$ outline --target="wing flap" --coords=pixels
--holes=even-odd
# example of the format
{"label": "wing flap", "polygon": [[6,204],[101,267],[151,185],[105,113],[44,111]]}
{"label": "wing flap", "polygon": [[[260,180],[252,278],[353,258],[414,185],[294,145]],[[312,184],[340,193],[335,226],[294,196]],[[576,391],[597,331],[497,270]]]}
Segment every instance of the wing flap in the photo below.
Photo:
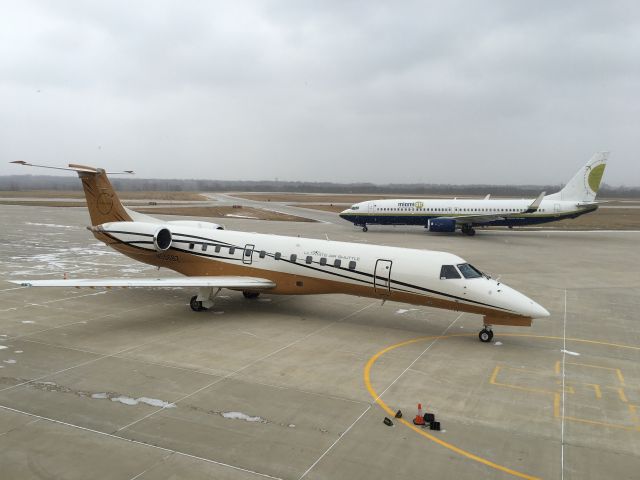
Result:
{"label": "wing flap", "polygon": [[270,289],[276,286],[275,282],[264,278],[233,276],[209,276],[205,277],[180,277],[158,278],[120,278],[86,279],[40,280],[11,280],[12,283],[27,287],[74,287],[78,288],[85,287],[124,287],[206,287],[238,289],[250,289],[255,290]]}

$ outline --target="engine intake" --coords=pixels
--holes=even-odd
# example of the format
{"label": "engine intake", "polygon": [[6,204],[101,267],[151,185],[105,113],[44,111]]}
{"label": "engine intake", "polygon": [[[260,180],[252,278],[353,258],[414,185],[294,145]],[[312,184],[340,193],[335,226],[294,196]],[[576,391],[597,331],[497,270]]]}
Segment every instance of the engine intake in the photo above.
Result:
{"label": "engine intake", "polygon": [[456,223],[455,219],[447,218],[436,218],[428,220],[428,230],[432,232],[455,232],[456,227]]}
{"label": "engine intake", "polygon": [[172,235],[170,230],[166,227],[162,227],[154,234],[153,239],[155,249],[160,252],[164,252],[170,248],[172,243]]}

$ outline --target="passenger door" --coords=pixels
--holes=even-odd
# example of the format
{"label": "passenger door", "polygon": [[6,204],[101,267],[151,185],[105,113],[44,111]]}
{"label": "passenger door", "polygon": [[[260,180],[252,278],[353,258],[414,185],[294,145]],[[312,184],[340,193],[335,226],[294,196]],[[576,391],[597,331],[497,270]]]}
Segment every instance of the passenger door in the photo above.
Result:
{"label": "passenger door", "polygon": [[252,258],[255,247],[253,244],[246,244],[244,250],[242,258],[243,264],[249,265],[252,264]]}
{"label": "passenger door", "polygon": [[390,295],[390,278],[392,263],[392,261],[388,260],[378,259],[376,263],[374,274],[374,289],[377,294],[386,296]]}

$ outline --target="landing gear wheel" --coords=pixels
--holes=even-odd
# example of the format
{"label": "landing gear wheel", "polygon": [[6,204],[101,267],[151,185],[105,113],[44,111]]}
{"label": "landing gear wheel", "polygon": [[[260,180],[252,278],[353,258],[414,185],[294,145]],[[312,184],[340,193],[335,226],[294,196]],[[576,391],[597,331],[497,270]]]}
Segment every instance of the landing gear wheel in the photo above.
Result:
{"label": "landing gear wheel", "polygon": [[259,292],[243,291],[243,296],[247,299],[256,299],[260,294]]}
{"label": "landing gear wheel", "polygon": [[365,224],[362,229],[363,232],[367,232],[368,230],[367,226]]}
{"label": "landing gear wheel", "polygon": [[493,333],[492,330],[489,330],[485,328],[479,332],[479,337],[480,341],[486,343],[491,341],[493,337]]}
{"label": "landing gear wheel", "polygon": [[194,296],[190,298],[190,306],[192,310],[197,312],[206,310],[206,308],[202,306],[202,302],[197,300],[197,295]]}
{"label": "landing gear wheel", "polygon": [[468,236],[474,236],[476,233],[475,229],[472,227],[463,227],[462,229],[462,233]]}

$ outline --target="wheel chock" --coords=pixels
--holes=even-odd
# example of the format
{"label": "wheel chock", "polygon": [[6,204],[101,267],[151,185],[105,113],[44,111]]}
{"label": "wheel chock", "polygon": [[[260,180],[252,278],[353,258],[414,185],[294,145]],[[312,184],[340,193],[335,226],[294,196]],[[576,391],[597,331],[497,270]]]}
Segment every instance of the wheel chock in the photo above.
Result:
{"label": "wheel chock", "polygon": [[383,421],[384,424],[388,426],[393,426],[393,423],[391,419],[387,417],[385,417]]}
{"label": "wheel chock", "polygon": [[395,418],[402,418],[403,415],[401,411],[402,410],[398,410],[395,415]]}
{"label": "wheel chock", "polygon": [[424,420],[426,424],[430,424],[430,423],[435,421],[435,415],[432,413],[425,413],[423,417]]}
{"label": "wheel chock", "polygon": [[436,421],[432,421],[434,422],[430,422],[430,430],[439,431],[440,431],[440,422]]}

